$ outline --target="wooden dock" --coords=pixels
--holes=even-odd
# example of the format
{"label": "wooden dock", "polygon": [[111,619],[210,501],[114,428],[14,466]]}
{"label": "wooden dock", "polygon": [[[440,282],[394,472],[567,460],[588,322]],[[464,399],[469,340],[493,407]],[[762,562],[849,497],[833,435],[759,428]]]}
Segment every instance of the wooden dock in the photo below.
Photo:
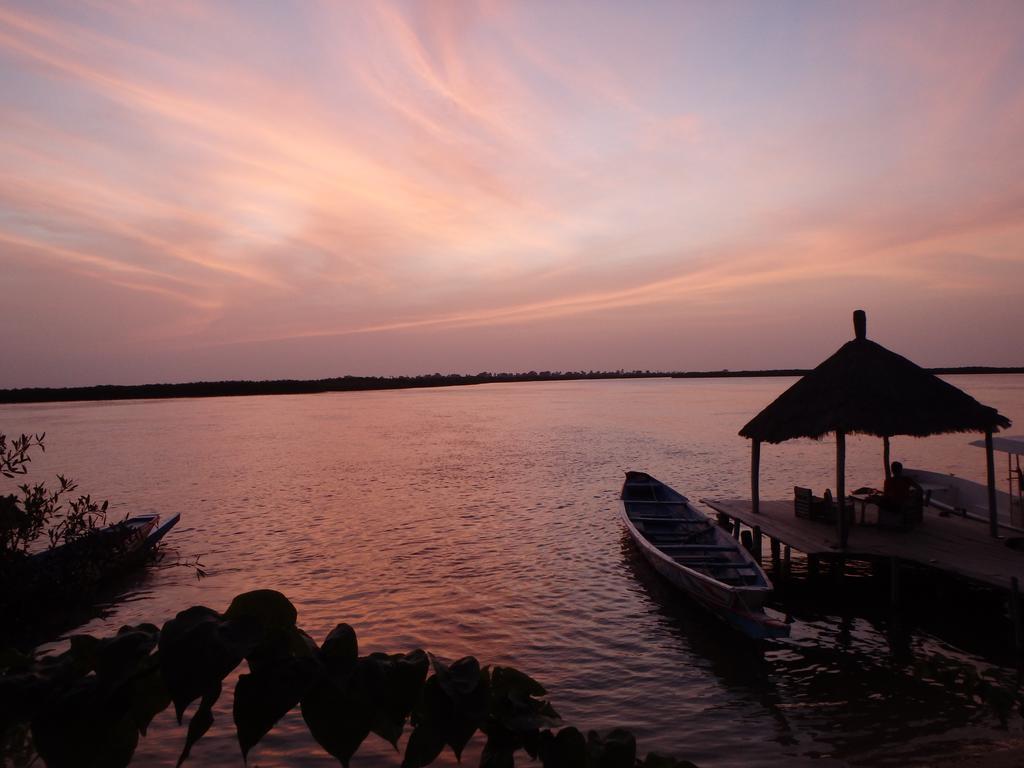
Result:
{"label": "wooden dock", "polygon": [[[992,538],[986,525],[956,516],[944,517],[926,506],[922,524],[909,531],[896,531],[854,523],[850,528],[846,550],[839,549],[836,524],[795,517],[793,501],[760,501],[760,513],[754,514],[750,500],[724,499],[700,499],[703,503],[718,512],[721,520],[737,521],[767,537],[806,554],[811,559],[888,560],[897,566],[899,562],[914,563],[956,575],[985,585],[1010,591],[1015,602],[1018,586],[1024,579],[1024,552],[1011,549],[1003,538]],[[755,551],[761,550],[755,533]],[[777,558],[778,544],[773,544],[773,553]]]}

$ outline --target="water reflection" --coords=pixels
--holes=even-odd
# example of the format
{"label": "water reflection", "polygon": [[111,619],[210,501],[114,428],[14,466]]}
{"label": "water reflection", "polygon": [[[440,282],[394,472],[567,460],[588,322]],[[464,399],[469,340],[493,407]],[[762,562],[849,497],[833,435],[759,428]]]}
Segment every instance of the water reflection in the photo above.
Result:
{"label": "water reflection", "polygon": [[[168,542],[186,558],[199,553],[211,576],[199,582],[183,567],[151,572],[80,629],[109,635],[123,624],[164,621],[186,606],[200,603],[222,611],[237,592],[258,587],[278,587],[298,606],[300,624],[319,640],[340,620],[356,626],[364,651],[404,652],[419,646],[451,658],[474,652],[485,662],[517,665],[544,683],[567,720],[585,729],[627,726],[638,732],[641,748],[690,758],[705,768],[726,768],[820,761],[833,754],[854,762],[884,764],[886,760],[1003,736],[998,716],[966,693],[964,670],[998,666],[1000,678],[1016,680],[1008,633],[998,605],[989,624],[975,621],[972,598],[954,605],[945,596],[910,606],[893,622],[886,597],[853,579],[843,583],[845,614],[812,592],[837,589],[824,571],[820,586],[787,588],[780,598],[794,618],[792,639],[759,649],[672,593],[624,543],[617,499],[624,469],[647,470],[690,496],[743,497],[749,486],[749,446],[735,435],[740,426],[790,383],[785,380],[664,380],[519,384],[438,390],[0,408],[7,432],[47,431],[51,446],[32,471],[42,479],[61,471],[79,480],[84,491],[112,499],[112,513],[185,513]],[[791,493],[794,482],[818,488],[833,484],[833,452],[827,444],[799,442],[762,454],[764,498]],[[300,718],[289,717],[250,760],[263,764],[333,764],[306,735]],[[893,452],[908,465],[957,471],[965,440],[955,435],[947,439],[894,441]],[[197,750],[197,764],[238,764],[227,696]],[[140,765],[174,765],[184,735],[171,716],[154,724],[140,749]],[[988,376],[966,389],[1013,418],[1024,416],[1024,382],[1009,388]],[[878,442],[851,440],[848,445],[849,485],[875,480],[880,468]],[[361,768],[398,765],[389,746],[358,755]]]}
{"label": "water reflection", "polygon": [[5,627],[5,641],[28,652],[34,649],[43,652],[57,649],[62,650],[68,634],[74,634],[75,629],[91,623],[106,624],[113,620],[115,616],[134,603],[149,604],[153,598],[154,570],[161,566],[152,564],[118,574],[101,584],[92,595],[90,600],[62,605],[61,610],[44,614],[34,618],[32,624],[19,627]]}
{"label": "water reflection", "polygon": [[[915,619],[928,615],[939,629],[962,626],[962,622],[940,622],[932,612],[921,613],[935,601],[922,599],[913,611],[893,612],[886,607],[887,592],[866,574],[846,580],[841,598],[828,588],[836,585],[827,576],[803,588],[802,600],[796,597],[800,588],[787,589],[787,609],[793,610],[794,632],[790,639],[766,642],[749,640],[685,598],[646,562],[626,534],[621,542],[623,562],[661,618],[677,638],[679,656],[702,658],[719,684],[734,696],[754,701],[776,726],[771,737],[789,758],[852,760],[865,765],[903,765],[945,754],[976,728],[1004,727],[1015,717],[1012,698],[1018,694],[1020,680],[1015,670],[967,653],[922,630]],[[953,602],[947,592],[945,617],[970,608],[961,601],[978,596],[972,591],[948,584],[947,589],[961,588]],[[840,616],[822,613],[819,606],[830,602],[846,609]],[[991,619],[973,627],[976,635],[994,623]]]}
{"label": "water reflection", "polygon": [[624,533],[621,542],[623,560],[630,573],[637,581],[663,621],[679,641],[679,653],[704,660],[720,685],[732,693],[756,702],[769,714],[776,726],[774,741],[786,746],[795,744],[796,740],[785,715],[772,674],[772,667],[765,654],[767,643],[753,640],[732,628],[688,599],[655,571],[639,552],[628,535]]}

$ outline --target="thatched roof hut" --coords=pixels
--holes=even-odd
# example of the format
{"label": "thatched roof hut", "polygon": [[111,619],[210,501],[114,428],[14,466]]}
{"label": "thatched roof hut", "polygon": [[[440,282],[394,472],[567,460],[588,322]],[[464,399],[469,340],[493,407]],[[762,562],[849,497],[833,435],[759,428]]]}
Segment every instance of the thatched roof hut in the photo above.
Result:
{"label": "thatched roof hut", "polygon": [[855,318],[856,337],[784,392],[739,431],[742,436],[770,443],[778,443],[798,437],[818,438],[833,432],[868,434],[883,437],[902,435],[921,437],[940,433],[997,431],[1010,426],[1009,419],[905,358],[866,338],[866,319],[861,311]]}
{"label": "thatched roof hut", "polygon": [[[895,435],[923,436],[953,432],[984,432],[988,454],[990,509],[990,525],[993,535],[997,534],[994,471],[991,441],[993,432],[1010,426],[1009,419],[903,357],[866,338],[866,315],[861,309],[854,313],[855,338],[783,393],[742,428],[739,435],[752,439],[752,485],[754,512],[758,511],[760,442],[777,443],[800,437],[820,438],[829,433],[835,433],[837,445],[837,495],[841,507],[845,497],[845,435],[849,433],[870,434],[884,438],[886,459],[888,466],[888,437]],[[846,542],[845,515],[839,514],[840,541]]]}

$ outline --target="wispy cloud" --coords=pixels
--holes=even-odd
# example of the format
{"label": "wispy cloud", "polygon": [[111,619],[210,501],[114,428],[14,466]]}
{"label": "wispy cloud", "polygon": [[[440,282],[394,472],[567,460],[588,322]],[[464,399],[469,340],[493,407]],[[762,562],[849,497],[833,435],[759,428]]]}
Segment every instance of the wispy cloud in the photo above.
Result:
{"label": "wispy cloud", "polygon": [[[359,365],[389,372],[388,342],[407,332],[445,334],[519,325],[550,347],[565,322],[600,325],[625,312],[644,319],[634,346],[665,344],[672,324],[771,311],[795,331],[826,295],[837,304],[858,302],[865,285],[954,303],[946,313],[962,328],[1024,274],[1024,257],[1013,245],[1024,232],[1024,12],[1018,4],[863,6],[779,10],[766,29],[723,7],[656,5],[637,15],[613,4],[298,3],[245,9],[200,2],[153,8],[92,1],[72,8],[16,2],[0,8],[0,77],[6,90],[0,120],[0,262],[26,276],[78,274],[108,295],[159,298],[160,318],[136,317],[136,338],[179,349],[299,339],[337,340],[374,333],[381,348]],[[713,368],[743,365],[724,358],[737,327],[727,325],[688,352]],[[6,384],[45,380],[53,371],[16,371]],[[101,345],[116,355],[119,340],[78,337],[75,343]],[[76,327],[76,303],[58,322]],[[985,347],[963,331],[963,349]]]}

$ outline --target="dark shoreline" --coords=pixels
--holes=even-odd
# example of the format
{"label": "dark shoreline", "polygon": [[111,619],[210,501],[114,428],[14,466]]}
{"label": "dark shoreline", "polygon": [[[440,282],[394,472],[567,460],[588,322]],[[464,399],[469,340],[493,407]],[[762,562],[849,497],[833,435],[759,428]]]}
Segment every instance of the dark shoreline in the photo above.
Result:
{"label": "dark shoreline", "polygon": [[[11,404],[149,399],[300,394],[457,386],[494,383],[607,379],[663,378],[738,378],[803,376],[809,369],[770,369],[772,370],[679,372],[625,371],[530,372],[526,373],[433,374],[420,376],[370,377],[348,376],[317,380],[284,380],[199,382],[175,384],[107,385],[61,388],[20,388],[0,390],[0,404]],[[926,369],[937,375],[975,374],[1024,374],[1024,367],[999,367],[965,366]]]}

